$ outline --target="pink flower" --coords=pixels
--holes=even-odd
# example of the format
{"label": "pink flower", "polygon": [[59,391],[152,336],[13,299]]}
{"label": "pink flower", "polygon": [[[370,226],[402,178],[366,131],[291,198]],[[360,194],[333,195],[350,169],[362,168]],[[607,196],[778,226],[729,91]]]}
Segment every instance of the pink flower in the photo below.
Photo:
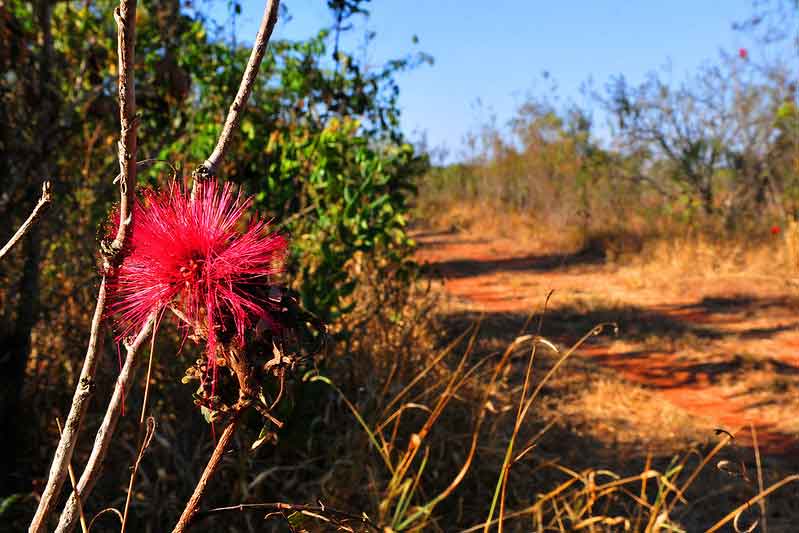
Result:
{"label": "pink flower", "polygon": [[228,183],[220,185],[213,179],[199,185],[195,199],[191,199],[189,191],[174,181],[162,191],[147,190],[135,206],[129,253],[109,283],[111,298],[110,310],[116,317],[115,323],[120,338],[136,333],[154,311],[161,311],[171,306],[195,328],[206,333],[209,364],[215,368],[216,346],[219,340],[243,342],[245,330],[256,325],[260,318],[271,324],[265,288],[282,269],[288,242],[282,235],[269,232],[268,223],[258,220],[244,221],[247,209],[251,206],[251,199],[245,198]]}
{"label": "pink flower", "polygon": [[748,52],[746,48],[740,48],[738,52],[739,57],[742,59],[746,60],[748,57]]}

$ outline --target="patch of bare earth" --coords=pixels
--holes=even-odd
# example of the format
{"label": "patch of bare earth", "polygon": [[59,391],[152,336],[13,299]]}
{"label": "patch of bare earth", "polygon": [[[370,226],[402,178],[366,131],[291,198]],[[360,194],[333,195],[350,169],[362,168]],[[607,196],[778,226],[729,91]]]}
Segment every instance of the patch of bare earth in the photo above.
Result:
{"label": "patch of bare earth", "polygon": [[541,308],[549,292],[554,290],[543,324],[543,335],[567,347],[599,322],[616,322],[619,327],[618,335],[591,338],[575,355],[585,363],[595,364],[605,372],[593,380],[587,377],[580,393],[558,407],[561,416],[569,417],[588,431],[631,445],[647,447],[655,434],[660,442],[686,442],[699,439],[716,427],[738,431],[738,443],[751,444],[750,424],[755,427],[761,452],[783,456],[799,451],[799,300],[791,286],[770,276],[731,272],[703,273],[688,266],[682,270],[658,272],[656,267],[615,266],[594,252],[562,253],[549,244],[523,241],[512,237],[482,237],[463,232],[418,232],[418,261],[429,264],[431,274],[450,298],[449,313],[482,313],[494,316],[522,316]]}

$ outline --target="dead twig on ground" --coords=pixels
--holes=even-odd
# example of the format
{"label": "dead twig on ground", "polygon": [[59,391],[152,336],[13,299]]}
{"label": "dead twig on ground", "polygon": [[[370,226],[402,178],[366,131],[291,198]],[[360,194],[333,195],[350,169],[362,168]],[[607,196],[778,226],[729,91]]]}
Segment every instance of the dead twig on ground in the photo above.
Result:
{"label": "dead twig on ground", "polygon": [[357,515],[325,506],[321,503],[317,506],[276,502],[274,503],[264,503],[242,504],[211,509],[197,513],[195,520],[216,514],[236,511],[241,512],[251,510],[267,512],[266,518],[275,513],[285,516],[285,513],[300,513],[313,518],[322,520],[338,527],[347,527],[349,522],[356,522],[376,531],[384,531],[381,527],[373,523],[365,514]]}

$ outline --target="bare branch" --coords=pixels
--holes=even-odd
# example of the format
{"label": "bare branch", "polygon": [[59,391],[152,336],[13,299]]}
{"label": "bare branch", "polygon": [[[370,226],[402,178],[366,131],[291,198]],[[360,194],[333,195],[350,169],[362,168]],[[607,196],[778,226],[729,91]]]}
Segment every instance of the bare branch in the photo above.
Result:
{"label": "bare branch", "polygon": [[51,186],[49,181],[44,181],[42,188],[42,194],[36,205],[28,218],[0,251],[0,259],[2,259],[7,253],[24,235],[34,223],[43,210],[51,201]]}
{"label": "bare branch", "polygon": [[95,372],[97,360],[97,348],[100,326],[102,322],[106,296],[106,280],[103,276],[98,295],[97,304],[92,321],[89,343],[80,376],[61,438],[55,452],[47,483],[41,498],[35,515],[29,529],[29,533],[45,531],[47,520],[59,495],[67,473],[67,466],[70,462],[81,424],[84,415],[95,386],[93,379]]}
{"label": "bare branch", "polygon": [[255,42],[236,96],[228,111],[221,135],[211,155],[195,172],[196,177],[203,177],[215,175],[228,150],[233,133],[238,127],[242,110],[246,105],[250,95],[269,41],[278,17],[279,0],[267,0],[263,16]]}
{"label": "bare branch", "polygon": [[187,530],[198,511],[199,504],[208,483],[220,464],[223,455],[227,447],[230,443],[235,433],[238,423],[240,411],[233,418],[225,429],[220,437],[214,450],[199,480],[191,497],[187,503],[179,520],[172,533],[181,533]]}
{"label": "bare branch", "polygon": [[[83,501],[87,500],[101,474],[105,457],[122,411],[122,405],[129,392],[133,380],[133,376],[139,360],[137,356],[138,351],[151,332],[156,317],[154,313],[130,345],[126,345],[126,357],[103,420],[97,432],[90,456],[81,475],[78,485],[78,492]],[[78,517],[78,503],[74,491],[68,500],[60,517],[56,532],[65,533],[73,531],[77,523]]]}
{"label": "bare branch", "polygon": [[[81,503],[79,496],[79,493],[76,493],[76,504],[78,508],[80,520],[81,525],[83,533],[88,533],[88,529],[86,523],[85,515],[84,515]],[[74,471],[70,463],[68,467],[69,478],[74,491],[76,490],[77,484],[75,476]],[[58,424],[59,436],[62,432],[62,429],[59,418],[56,418],[57,426]]]}
{"label": "bare branch", "polygon": [[[134,57],[136,0],[121,0],[120,5],[115,11],[115,18],[118,26],[119,84],[121,138],[119,143],[120,181],[120,226],[110,251],[105,260],[106,267],[120,260],[129,228],[132,223],[132,205],[134,200],[136,179],[136,133],[134,81],[133,77]],[[29,528],[29,533],[38,533],[45,530],[49,516],[61,492],[83,419],[95,386],[94,381],[98,357],[97,346],[105,309],[107,282],[105,274],[101,282],[91,326],[89,343],[80,376],[61,438],[55,452],[48,479],[36,512]]]}
{"label": "bare branch", "polygon": [[128,230],[132,222],[130,214],[134,202],[137,171],[136,161],[137,149],[137,127],[134,76],[135,25],[136,0],[121,0],[119,7],[115,9],[114,14],[118,30],[118,70],[119,74],[118,85],[119,104],[121,131],[118,146],[120,198],[119,214],[120,224],[112,248],[119,253],[124,247]]}

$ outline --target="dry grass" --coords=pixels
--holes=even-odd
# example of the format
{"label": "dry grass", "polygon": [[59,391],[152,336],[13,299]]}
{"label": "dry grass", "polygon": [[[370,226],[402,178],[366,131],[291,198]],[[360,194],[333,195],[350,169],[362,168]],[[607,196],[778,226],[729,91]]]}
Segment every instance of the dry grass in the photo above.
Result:
{"label": "dry grass", "polygon": [[522,212],[488,201],[473,201],[453,205],[434,203],[419,206],[420,218],[427,227],[442,230],[452,229],[476,235],[514,239],[520,250],[557,250],[562,253],[591,252],[602,255],[607,262],[624,269],[624,273],[633,283],[657,285],[678,277],[753,277],[767,283],[790,284],[799,276],[799,222],[789,221],[773,235],[768,227],[758,228],[756,233],[724,230],[716,224],[685,224],[669,219],[648,219],[632,213],[621,224],[614,216],[605,221],[595,217],[587,224],[579,223],[554,225],[536,212]]}
{"label": "dry grass", "polygon": [[685,237],[673,237],[658,239],[645,245],[640,253],[628,255],[624,262],[624,275],[640,286],[648,286],[662,284],[677,278],[743,278],[756,279],[762,284],[794,287],[799,265],[792,243],[794,239],[785,235],[799,235],[799,227],[789,233],[760,241],[750,242],[739,239],[720,240],[703,235],[692,234]]}
{"label": "dry grass", "polygon": [[[696,531],[715,526],[728,529],[737,515],[741,529],[759,517],[753,500],[742,515],[733,514],[721,525],[719,518],[777,482],[780,491],[770,495],[768,531],[790,531],[799,514],[794,498],[797,491],[794,476],[799,465],[777,457],[764,458],[764,487],[755,486],[754,461],[750,450],[730,445],[712,448],[717,439],[710,421],[683,411],[650,389],[624,381],[619,374],[578,359],[567,364],[548,382],[523,426],[525,443],[536,437],[536,446],[514,466],[507,485],[506,529],[546,531]],[[720,375],[720,387],[761,403],[775,402],[773,416],[783,421],[776,428],[787,433],[796,432],[790,396],[797,385],[795,378],[774,372],[774,361],[762,355],[747,361],[729,363],[729,350],[740,350],[741,336],[720,326],[686,327],[679,320],[638,323],[652,296],[667,289],[676,303],[692,301],[684,289],[692,284],[723,291],[744,285],[754,291],[786,297],[762,310],[777,315],[794,307],[790,285],[795,259],[785,232],[747,241],[688,231],[682,237],[671,230],[645,238],[633,233],[596,232],[583,235],[567,234],[534,223],[519,214],[485,217],[489,205],[459,206],[450,210],[438,208],[442,229],[460,228],[459,241],[483,239],[489,248],[503,239],[513,243],[516,256],[548,250],[571,252],[593,247],[603,256],[602,267],[620,281],[619,295],[626,295],[625,287],[644,288],[639,308],[620,299],[613,304],[581,295],[557,295],[545,321],[543,333],[554,331],[558,339],[572,337],[604,318],[621,317],[625,324],[617,344],[623,352],[625,336],[631,336],[627,351],[643,346],[652,350],[679,351],[686,362],[732,365],[730,372]],[[502,451],[513,434],[515,406],[524,395],[523,369],[517,359],[503,384],[502,400],[492,399],[492,433],[484,438],[473,476],[490,479],[489,470],[501,467]],[[521,317],[498,313],[487,316],[476,351],[482,353],[500,352],[518,331]],[[477,318],[466,301],[446,301],[440,308],[451,330]],[[490,280],[514,292],[535,291],[534,282],[511,270],[496,273]],[[746,478],[716,469],[718,461],[739,461],[742,457],[747,467]],[[533,374],[541,377],[553,363],[539,354]],[[757,308],[748,318],[756,327],[769,326]],[[708,346],[716,350],[719,361],[708,359]],[[585,284],[604,283],[589,276],[584,270]],[[727,302],[708,299],[708,306],[723,306]],[[543,437],[535,435],[547,426]]]}
{"label": "dry grass", "polygon": [[[795,478],[787,477],[796,467],[768,457],[763,462],[764,489],[754,486],[753,458],[745,456],[750,482],[716,469],[718,460],[736,461],[746,451],[730,445],[714,448],[718,440],[707,423],[659,399],[652,391],[630,383],[589,361],[564,357],[573,342],[603,319],[602,302],[576,299],[563,301],[572,311],[561,313],[553,304],[539,332],[538,318],[466,314],[424,283],[409,286],[364,267],[364,282],[355,297],[357,309],[337,331],[348,333],[316,370],[293,384],[291,408],[281,415],[288,423],[277,444],[249,450],[260,428],[242,430],[235,450],[227,454],[207,501],[209,506],[265,502],[317,503],[367,517],[385,531],[483,531],[563,531],[698,531],[715,525],[729,512],[775,483],[786,482],[768,497],[769,532],[789,531],[799,513]],[[189,402],[175,402],[191,393],[175,381],[180,362],[164,361],[156,369],[153,403],[158,425],[153,444],[144,457],[131,508],[131,530],[161,530],[172,525],[183,496],[187,494],[212,445],[209,430]],[[126,466],[109,469],[87,512],[123,502],[128,466],[138,451],[124,443],[136,430],[132,419],[122,420],[119,445],[112,451],[111,464]],[[252,511],[207,518],[196,526],[196,531],[262,531],[263,515]],[[475,230],[502,232],[521,246],[536,242],[538,229],[520,217],[508,225],[497,222],[497,217],[481,217],[497,226],[475,225]],[[535,340],[538,333],[556,335],[558,353]],[[302,526],[311,531],[326,531],[326,524],[306,515]],[[576,237],[555,235],[549,245],[577,245]],[[755,503],[745,509],[741,524],[759,516]],[[285,520],[273,520],[265,527],[285,532]],[[769,387],[794,387],[792,383],[762,383],[766,395]],[[665,332],[648,341],[656,344],[671,333]],[[128,408],[135,413],[137,398],[132,394]],[[350,524],[355,531],[368,531],[368,526]]]}
{"label": "dry grass", "polygon": [[539,247],[554,247],[567,251],[578,250],[584,243],[581,229],[565,226],[553,227],[532,212],[507,211],[504,207],[488,201],[482,202],[476,201],[469,203],[446,204],[432,203],[419,207],[418,220],[423,220],[425,227],[441,230],[466,231],[477,236],[497,236],[515,239],[521,249],[528,249],[532,246]]}
{"label": "dry grass", "polygon": [[[696,531],[695,524],[708,527],[758,492],[747,483],[714,470],[713,461],[702,463],[693,448],[713,455],[725,452],[688,445],[705,428],[657,400],[643,389],[626,384],[536,342],[539,351],[531,358],[537,320],[526,324],[485,322],[459,329],[454,338],[436,318],[437,298],[418,286],[405,293],[386,290],[377,308],[369,295],[362,293],[361,327],[353,334],[348,351],[336,352],[328,366],[309,376],[304,393],[315,399],[316,413],[283,436],[277,447],[248,451],[251,435],[240,435],[238,449],[226,457],[208,505],[263,501],[316,502],[357,515],[364,513],[383,531],[484,531],[551,531]],[[167,495],[178,479],[174,475],[200,463],[211,441],[187,449],[179,433],[185,424],[174,417],[161,419],[153,446],[144,459],[131,513],[135,527],[155,527],[171,521],[176,497]],[[261,515],[245,511],[207,519],[197,525],[196,531],[262,531]],[[778,502],[770,508],[770,531],[786,531],[775,512],[787,516],[781,496],[793,490],[793,477],[770,497]],[[328,531],[330,524],[311,515],[291,519],[310,531]],[[652,427],[631,427],[629,421],[644,412]],[[492,489],[501,480],[495,512],[490,516]],[[497,336],[516,337],[497,353]],[[283,519],[268,522],[270,530],[285,531]],[[352,531],[375,531],[368,526],[350,520]],[[778,481],[773,470],[766,477],[766,486]],[[710,494],[710,505],[696,505]],[[299,407],[292,420],[304,417]]]}
{"label": "dry grass", "polygon": [[643,449],[658,454],[666,454],[707,440],[714,428],[710,421],[690,414],[659,397],[649,389],[599,373],[581,388],[573,387],[566,396],[553,404],[547,416],[566,421],[576,434],[607,441],[609,446],[620,450],[622,454],[640,453]]}

